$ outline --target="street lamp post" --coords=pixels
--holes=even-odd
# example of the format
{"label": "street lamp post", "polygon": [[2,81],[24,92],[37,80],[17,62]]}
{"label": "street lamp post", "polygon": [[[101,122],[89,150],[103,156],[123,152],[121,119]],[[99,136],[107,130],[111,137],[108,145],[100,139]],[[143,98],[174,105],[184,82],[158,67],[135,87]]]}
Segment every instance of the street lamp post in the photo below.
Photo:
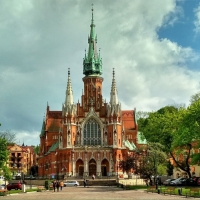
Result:
{"label": "street lamp post", "polygon": [[147,149],[147,152],[146,152],[149,157],[150,155],[149,159],[150,157],[150,161],[151,159],[153,163],[153,176],[152,177],[154,181],[155,186],[156,184],[156,189],[158,189],[158,184],[157,169],[157,155],[156,151],[151,151],[151,149]]}
{"label": "street lamp post", "polygon": [[58,179],[58,153],[56,150],[55,155],[55,162],[54,166],[55,170],[55,179],[59,180]]}
{"label": "street lamp post", "polygon": [[154,153],[153,151],[152,155],[154,164],[154,182],[156,186],[156,189],[158,189],[158,182],[157,171],[157,167],[156,156],[156,152]]}
{"label": "street lamp post", "polygon": [[32,180],[31,182],[32,176],[32,170],[30,168],[30,189],[32,189]]}
{"label": "street lamp post", "polygon": [[117,172],[117,179],[118,177],[118,173],[119,167],[119,163],[118,159],[116,163],[118,165],[116,166]]}

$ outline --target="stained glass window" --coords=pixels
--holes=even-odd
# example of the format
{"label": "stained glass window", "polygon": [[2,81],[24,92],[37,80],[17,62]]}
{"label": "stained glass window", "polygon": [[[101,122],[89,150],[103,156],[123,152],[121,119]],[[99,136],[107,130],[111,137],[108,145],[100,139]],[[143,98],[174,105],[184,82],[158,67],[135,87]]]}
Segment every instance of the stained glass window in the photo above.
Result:
{"label": "stained glass window", "polygon": [[101,145],[101,132],[99,124],[93,119],[89,119],[85,125],[84,127],[83,134],[83,145]]}

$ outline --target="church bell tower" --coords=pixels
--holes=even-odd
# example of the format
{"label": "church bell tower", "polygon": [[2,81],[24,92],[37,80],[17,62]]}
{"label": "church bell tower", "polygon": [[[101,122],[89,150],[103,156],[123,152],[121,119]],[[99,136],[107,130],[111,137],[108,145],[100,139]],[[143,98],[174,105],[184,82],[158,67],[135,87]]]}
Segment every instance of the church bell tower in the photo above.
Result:
{"label": "church bell tower", "polygon": [[88,38],[88,43],[89,45],[87,54],[85,51],[85,56],[83,60],[83,74],[86,76],[83,78],[84,86],[84,93],[82,96],[82,101],[83,109],[86,113],[88,111],[90,107],[93,107],[95,111],[99,111],[101,107],[102,103],[102,86],[103,78],[101,77],[102,71],[102,59],[100,56],[100,49],[98,53],[97,48],[97,36],[95,32],[95,27],[93,15],[93,7],[92,9],[92,15],[90,34]]}

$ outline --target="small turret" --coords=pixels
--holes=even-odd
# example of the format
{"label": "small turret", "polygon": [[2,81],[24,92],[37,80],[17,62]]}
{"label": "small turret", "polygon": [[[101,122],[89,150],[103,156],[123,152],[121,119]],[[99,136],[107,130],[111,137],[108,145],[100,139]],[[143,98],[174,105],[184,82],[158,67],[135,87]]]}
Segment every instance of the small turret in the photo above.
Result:
{"label": "small turret", "polygon": [[118,100],[118,95],[116,85],[115,76],[115,72],[113,67],[113,76],[111,89],[110,96],[110,102],[108,103],[107,110],[107,116],[109,117],[113,117],[115,115],[116,117],[120,117],[121,115],[121,105]]}
{"label": "small turret", "polygon": [[119,103],[118,100],[117,88],[116,87],[115,74],[114,67],[113,70],[113,76],[111,89],[110,96],[110,104],[113,105],[117,105]]}
{"label": "small turret", "polygon": [[76,115],[76,105],[74,103],[73,98],[73,94],[70,75],[70,71],[68,68],[68,79],[67,83],[66,94],[65,103],[63,105],[63,115],[67,116],[68,115],[73,116],[71,115]]}
{"label": "small turret", "polygon": [[43,122],[40,136],[41,137],[45,135],[45,127],[46,129],[45,116],[43,119]]}

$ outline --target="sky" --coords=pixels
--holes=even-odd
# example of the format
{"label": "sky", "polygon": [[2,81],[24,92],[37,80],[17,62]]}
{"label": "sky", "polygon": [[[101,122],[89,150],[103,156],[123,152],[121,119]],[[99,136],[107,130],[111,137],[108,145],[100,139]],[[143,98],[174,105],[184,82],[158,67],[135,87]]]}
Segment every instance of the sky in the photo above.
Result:
{"label": "sky", "polygon": [[47,101],[51,110],[62,110],[62,104],[65,100],[68,68],[70,68],[72,85],[74,96],[74,103],[80,102],[83,86],[83,57],[88,48],[87,39],[90,31],[91,17],[91,4],[94,4],[94,20],[98,40],[97,45],[100,50],[103,63],[103,97],[109,103],[112,78],[112,71],[114,67],[119,100],[121,104],[122,110],[135,109],[139,111],[155,111],[162,107],[169,105],[189,104],[190,97],[200,91],[200,0],[169,0],[165,1],[157,0],[73,0],[0,0],[0,124],[0,131],[8,131],[16,134],[17,144],[36,145],[40,143],[39,136],[46,111]]}

